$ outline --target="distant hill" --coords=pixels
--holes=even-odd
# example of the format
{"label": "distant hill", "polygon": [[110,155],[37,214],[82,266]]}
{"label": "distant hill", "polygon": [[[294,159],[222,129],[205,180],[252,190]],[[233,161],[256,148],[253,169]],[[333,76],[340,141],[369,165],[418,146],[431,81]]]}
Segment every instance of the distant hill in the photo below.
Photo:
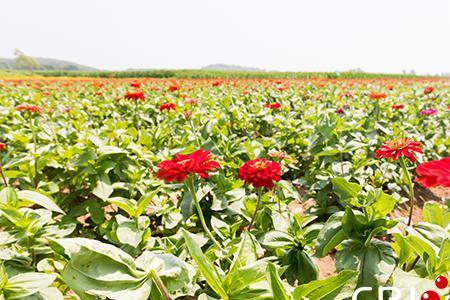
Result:
{"label": "distant hill", "polygon": [[[52,70],[75,71],[99,71],[98,69],[91,67],[72,62],[57,59],[49,58],[42,58],[36,57],[35,59],[39,62],[40,66],[40,70]],[[9,58],[0,58],[0,69],[17,70],[18,69],[15,63],[15,59]]]}
{"label": "distant hill", "polygon": [[265,70],[257,68],[251,67],[247,67],[235,65],[221,64],[211,64],[213,65],[208,65],[201,68],[203,70],[209,70],[228,71],[244,71],[261,72],[265,72]]}

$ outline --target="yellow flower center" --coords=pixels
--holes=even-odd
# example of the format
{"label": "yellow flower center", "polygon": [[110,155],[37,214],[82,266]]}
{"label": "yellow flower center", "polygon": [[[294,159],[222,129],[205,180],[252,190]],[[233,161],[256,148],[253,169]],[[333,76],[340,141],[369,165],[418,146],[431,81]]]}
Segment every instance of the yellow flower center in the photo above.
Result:
{"label": "yellow flower center", "polygon": [[176,163],[184,166],[186,166],[186,164],[190,161],[192,160],[190,159],[184,159],[186,160],[182,160]]}
{"label": "yellow flower center", "polygon": [[391,141],[387,142],[387,144],[389,148],[394,150],[398,150],[406,146],[406,145],[408,141],[406,138],[398,138]]}
{"label": "yellow flower center", "polygon": [[266,169],[267,165],[267,162],[263,161],[258,161],[254,163],[253,166],[255,168],[259,170],[263,170]]}

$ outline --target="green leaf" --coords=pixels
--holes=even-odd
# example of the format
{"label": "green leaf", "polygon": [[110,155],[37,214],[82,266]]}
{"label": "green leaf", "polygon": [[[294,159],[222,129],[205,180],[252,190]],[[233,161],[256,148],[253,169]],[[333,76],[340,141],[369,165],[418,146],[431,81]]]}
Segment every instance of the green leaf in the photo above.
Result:
{"label": "green leaf", "polygon": [[386,284],[395,269],[396,261],[394,253],[390,245],[384,241],[374,240],[367,246],[361,243],[352,241],[345,242],[343,245],[343,249],[336,254],[336,269],[339,271],[346,269],[358,270],[359,275],[357,287],[372,287],[372,291],[366,293],[365,296],[376,298],[378,291],[378,287]]}
{"label": "green leaf", "polygon": [[242,239],[238,249],[234,257],[232,264],[231,264],[229,273],[233,273],[236,270],[242,267],[250,264],[256,262],[257,258],[256,247],[255,241],[248,231],[244,231],[242,235]]}
{"label": "green leaf", "polygon": [[284,277],[285,276],[289,284],[294,285],[307,283],[314,280],[318,279],[318,269],[317,267],[309,255],[302,250],[295,248],[290,248],[284,255],[282,261],[284,266],[288,266],[284,273]]}
{"label": "green leaf", "polygon": [[17,299],[25,297],[33,294],[43,289],[48,287],[55,279],[56,275],[52,274],[38,273],[33,272],[31,273],[25,273],[19,274],[9,279],[4,289],[4,293],[7,299]]}
{"label": "green leaf", "polygon": [[40,298],[38,299],[41,300],[64,300],[64,297],[59,289],[55,287],[49,287],[39,290],[38,294]]}
{"label": "green leaf", "polygon": [[422,215],[423,213],[423,221],[443,227],[445,227],[444,220],[444,213],[443,209],[438,203],[434,202],[426,202],[424,205]]}
{"label": "green leaf", "polygon": [[299,300],[307,299],[314,300],[338,300],[350,298],[355,288],[358,277],[358,272],[353,270],[342,270],[338,275],[328,278],[324,280],[319,280],[304,284],[300,286],[295,289],[292,295],[294,299]]}
{"label": "green leaf", "polygon": [[271,231],[266,233],[261,237],[260,243],[266,247],[277,249],[275,248],[284,248],[289,247],[293,245],[294,241],[293,237],[286,233],[281,231]]}
{"label": "green leaf", "polygon": [[8,280],[8,276],[6,272],[6,270],[4,266],[3,261],[0,261],[0,292],[1,292],[6,284],[7,284]]}
{"label": "green leaf", "polygon": [[230,299],[229,298],[223,287],[221,279],[218,272],[214,266],[202,252],[200,248],[192,237],[190,233],[183,229],[182,232],[187,247],[191,255],[198,267],[200,271],[205,278],[210,287],[221,297],[226,300]]}
{"label": "green leaf", "polygon": [[336,177],[331,179],[332,185],[333,183],[333,188],[337,195],[339,196],[340,200],[346,203],[353,198],[357,197],[360,192],[361,192],[362,188],[359,184],[355,183],[351,183],[341,177]]}
{"label": "green leaf", "polygon": [[113,280],[104,281],[102,280],[97,280],[85,275],[70,263],[68,263],[65,268],[62,275],[64,280],[69,286],[74,291],[84,300],[94,300],[100,297],[108,297],[109,299],[120,300],[124,299],[143,300],[147,300],[151,290],[151,285],[149,281],[144,279],[140,281],[134,282],[119,280],[121,281]]}
{"label": "green leaf", "polygon": [[254,263],[240,268],[232,273],[228,273],[226,278],[223,282],[224,287],[230,297],[242,293],[243,290],[249,289],[249,286],[265,280],[266,276],[267,262],[263,261],[259,261]]}
{"label": "green leaf", "polygon": [[329,218],[320,231],[317,238],[316,256],[321,257],[326,256],[329,252],[329,251],[333,249],[346,239],[346,236],[342,228],[342,218],[345,212],[337,212],[329,217]]}
{"label": "green leaf", "polygon": [[126,212],[131,217],[135,216],[136,214],[136,206],[137,204],[135,200],[121,197],[112,197],[105,200],[115,205]]}
{"label": "green leaf", "polygon": [[391,213],[395,206],[396,200],[392,196],[384,193],[380,188],[373,193],[369,193],[368,202],[371,203],[367,208],[367,210],[372,219],[380,218],[384,218],[390,213]]}
{"label": "green leaf", "polygon": [[15,189],[11,187],[6,187],[0,191],[0,203],[7,204],[13,206],[15,206],[18,201],[18,199],[17,194]]}
{"label": "green leaf", "polygon": [[107,200],[108,197],[113,193],[114,189],[112,186],[108,175],[104,174],[100,175],[102,176],[98,176],[95,188],[93,189],[92,193],[99,198],[103,200]]}
{"label": "green leaf", "polygon": [[117,237],[122,244],[127,244],[133,246],[131,247],[136,247],[141,243],[144,232],[144,231],[137,228],[137,224],[133,221],[127,221],[120,223],[119,226],[118,225],[116,232]]}
{"label": "green leaf", "polygon": [[155,190],[146,194],[143,196],[138,200],[136,209],[134,215],[135,217],[139,217],[144,211],[148,205],[148,204],[156,195],[160,190],[159,188]]}
{"label": "green leaf", "polygon": [[46,196],[37,192],[28,190],[21,190],[23,191],[18,191],[17,194],[18,198],[24,200],[37,204],[47,209],[64,214],[66,213],[53,201],[53,200]]}
{"label": "green leaf", "polygon": [[267,276],[269,280],[271,289],[272,290],[273,298],[279,300],[290,300],[291,298],[287,293],[279,277],[276,267],[273,263],[268,263],[267,270]]}

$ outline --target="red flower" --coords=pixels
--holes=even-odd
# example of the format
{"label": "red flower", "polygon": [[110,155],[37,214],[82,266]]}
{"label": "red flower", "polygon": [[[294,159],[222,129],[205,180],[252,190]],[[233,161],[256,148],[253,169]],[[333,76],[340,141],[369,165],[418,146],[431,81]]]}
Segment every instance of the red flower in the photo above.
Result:
{"label": "red flower", "polygon": [[16,105],[16,110],[19,111],[27,111],[31,113],[36,113],[41,114],[42,112],[42,108],[40,106],[27,104],[21,104],[17,106]]}
{"label": "red flower", "polygon": [[160,111],[167,110],[176,110],[176,105],[173,103],[165,103],[161,105],[160,105],[159,109]]}
{"label": "red flower", "polygon": [[281,104],[277,102],[273,103],[268,103],[263,106],[270,109],[279,109],[281,108]]}
{"label": "red flower", "polygon": [[279,163],[275,162],[268,161],[267,159],[260,159],[256,159],[245,162],[243,166],[239,169],[238,174],[239,178],[243,179],[247,184],[251,184],[256,188],[261,187],[265,187],[270,189],[274,186],[274,182],[277,182],[281,180],[281,168]]}
{"label": "red flower", "polygon": [[344,114],[345,113],[343,109],[344,108],[339,107],[335,112],[339,114]]}
{"label": "red flower", "polygon": [[404,104],[394,104],[396,105],[392,105],[391,108],[396,110],[400,110],[404,108]]}
{"label": "red flower", "polygon": [[130,82],[130,86],[134,88],[139,88],[141,87],[141,83],[137,81],[133,81],[135,82]]}
{"label": "red flower", "polygon": [[125,94],[125,98],[131,100],[145,100],[145,96],[143,92],[128,92]]}
{"label": "red flower", "polygon": [[386,98],[387,96],[387,94],[383,92],[383,93],[372,92],[369,96],[369,99],[377,100],[381,100]]}
{"label": "red flower", "polygon": [[180,85],[177,83],[172,83],[169,87],[169,91],[172,92],[174,92],[180,90]]}
{"label": "red flower", "polygon": [[405,138],[399,138],[401,139],[396,139],[389,141],[384,142],[383,146],[379,148],[376,152],[376,158],[378,159],[382,157],[387,158],[391,158],[396,161],[399,157],[405,156],[413,162],[415,162],[415,158],[412,152],[423,153],[423,152],[420,148],[420,142],[415,142],[409,139]]}
{"label": "red flower", "polygon": [[179,182],[183,182],[187,175],[194,174],[198,174],[202,178],[208,178],[208,172],[220,167],[219,163],[213,160],[213,155],[211,152],[201,149],[198,150],[188,155],[176,154],[172,160],[167,160],[158,164],[159,171],[155,174],[159,179],[164,180],[168,182],[178,181]]}
{"label": "red flower", "polygon": [[2,150],[6,149],[6,144],[4,143],[0,143],[0,151],[4,151]]}
{"label": "red flower", "polygon": [[218,81],[214,81],[212,84],[213,87],[216,87],[222,85],[223,81],[221,80],[216,80]]}
{"label": "red flower", "polygon": [[416,178],[416,181],[425,187],[429,188],[437,186],[450,187],[450,156],[442,159],[433,161],[426,162],[421,164],[416,168],[416,172],[420,177]]}
{"label": "red flower", "polygon": [[433,92],[434,90],[434,88],[430,86],[429,86],[425,88],[423,92],[424,92],[425,95],[427,95]]}

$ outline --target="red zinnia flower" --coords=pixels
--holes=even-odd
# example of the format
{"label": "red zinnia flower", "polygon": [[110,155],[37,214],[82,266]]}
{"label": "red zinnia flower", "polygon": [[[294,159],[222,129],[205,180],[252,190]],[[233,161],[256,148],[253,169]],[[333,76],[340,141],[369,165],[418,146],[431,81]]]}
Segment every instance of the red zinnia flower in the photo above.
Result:
{"label": "red zinnia flower", "polygon": [[281,104],[277,102],[273,103],[268,103],[264,105],[266,108],[273,109],[279,109],[281,108]]}
{"label": "red zinnia flower", "polygon": [[420,177],[416,178],[416,181],[422,185],[428,188],[437,186],[450,187],[450,156],[442,159],[433,161],[426,162],[421,164],[416,168],[416,172]]}
{"label": "red zinnia flower", "polygon": [[178,83],[174,83],[169,86],[169,90],[170,92],[174,92],[180,90],[180,85]]}
{"label": "red zinnia flower", "polygon": [[159,109],[160,111],[167,110],[176,110],[176,105],[173,103],[165,103],[161,105],[160,105]]}
{"label": "red zinnia flower", "polygon": [[252,184],[256,188],[261,187],[265,187],[270,189],[274,186],[274,182],[277,182],[281,180],[281,168],[279,163],[275,162],[268,161],[267,159],[260,159],[256,159],[245,162],[243,166],[239,169],[238,174],[239,178],[243,179],[247,184]]}
{"label": "red zinnia flower", "polygon": [[383,92],[383,93],[372,92],[369,96],[369,99],[377,100],[381,100],[386,98],[387,96],[387,94]]}
{"label": "red zinnia flower", "polygon": [[206,150],[200,149],[188,155],[176,154],[172,160],[167,160],[158,164],[159,171],[155,174],[159,179],[164,180],[168,182],[178,181],[179,182],[183,182],[187,175],[194,174],[198,174],[202,178],[208,178],[208,172],[220,167],[219,163],[213,160],[213,154]]}
{"label": "red zinnia flower", "polygon": [[42,110],[42,108],[40,106],[27,104],[21,104],[17,106],[16,105],[16,110],[19,111],[27,111],[31,113],[36,113],[41,114]]}
{"label": "red zinnia flower", "polygon": [[376,158],[378,159],[382,157],[387,158],[391,158],[396,161],[399,157],[405,156],[413,162],[415,162],[415,158],[412,152],[423,153],[423,152],[420,148],[421,143],[410,140],[406,138],[398,138],[400,139],[395,139],[391,141],[384,142],[383,146],[379,148],[376,152]]}
{"label": "red zinnia flower", "polygon": [[139,88],[141,87],[141,83],[137,81],[133,81],[135,82],[130,82],[130,86],[134,88]]}
{"label": "red zinnia flower", "polygon": [[2,150],[6,149],[6,144],[4,143],[0,143],[0,151],[4,151]]}
{"label": "red zinnia flower", "polygon": [[430,86],[429,86],[425,88],[423,92],[424,92],[425,95],[427,95],[433,92],[434,90],[434,88]]}
{"label": "red zinnia flower", "polygon": [[218,81],[214,81],[212,84],[213,87],[216,87],[222,85],[223,81],[221,80],[216,80]]}
{"label": "red zinnia flower", "polygon": [[335,112],[339,114],[344,114],[344,112],[343,108],[339,107],[341,108],[338,108]]}
{"label": "red zinnia flower", "polygon": [[391,109],[399,110],[404,108],[404,104],[398,104],[390,106],[393,108]]}
{"label": "red zinnia flower", "polygon": [[125,98],[131,100],[145,100],[145,96],[143,92],[128,92],[125,94]]}

